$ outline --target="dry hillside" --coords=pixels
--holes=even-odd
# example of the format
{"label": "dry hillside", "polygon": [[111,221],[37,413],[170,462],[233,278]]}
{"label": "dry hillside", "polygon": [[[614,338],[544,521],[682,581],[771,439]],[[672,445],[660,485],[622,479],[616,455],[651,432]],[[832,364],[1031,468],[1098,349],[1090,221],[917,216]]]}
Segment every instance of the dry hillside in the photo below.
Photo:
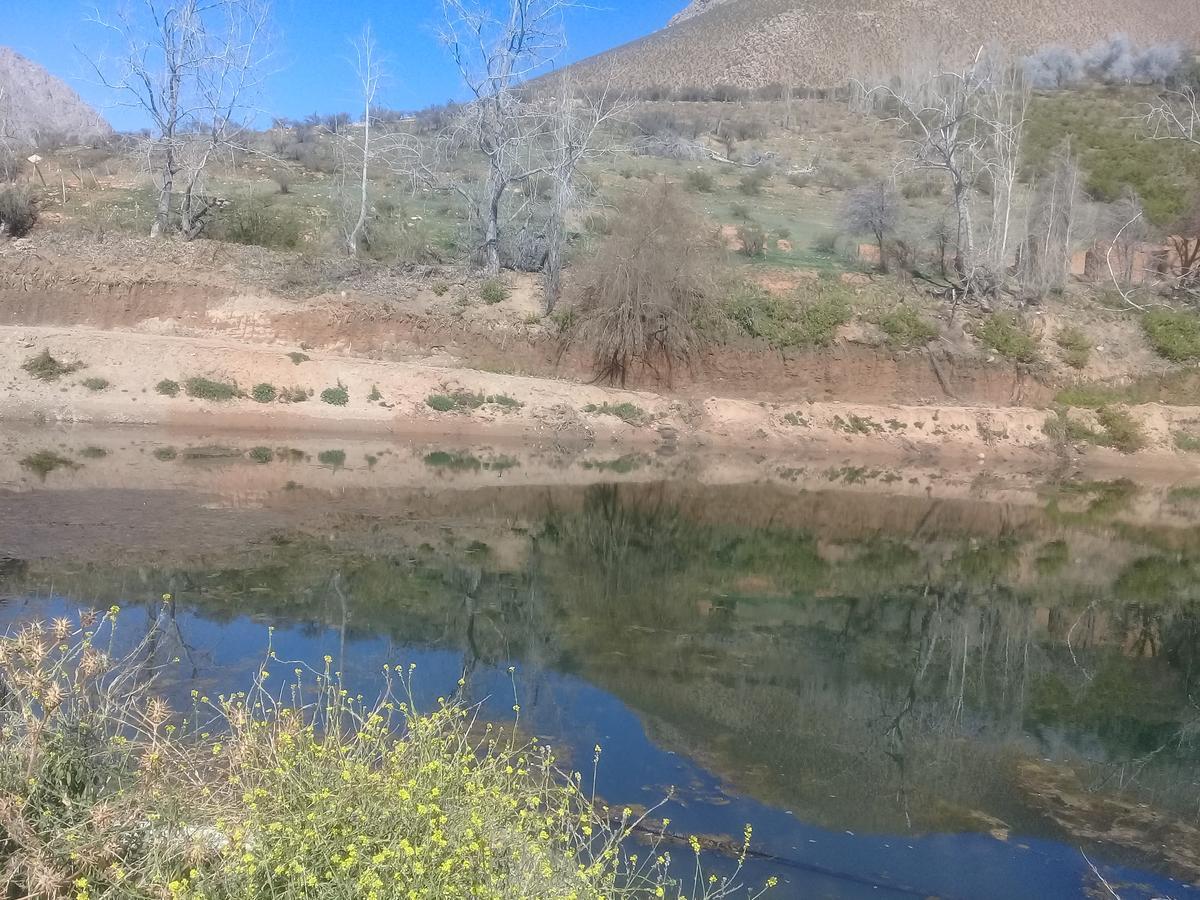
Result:
{"label": "dry hillside", "polygon": [[82,143],[111,134],[111,128],[99,114],[84,102],[72,88],[37,64],[6,47],[0,47],[0,136],[22,145],[44,144],[50,142]]}
{"label": "dry hillside", "polygon": [[577,64],[572,71],[584,83],[615,77],[624,89],[639,90],[727,84],[754,88],[777,82],[818,88],[843,85],[849,78],[902,73],[933,60],[959,62],[994,40],[1013,51],[1025,52],[1053,42],[1081,49],[1115,33],[1125,32],[1139,44],[1182,42],[1194,46],[1200,42],[1200,21],[1194,0],[867,0],[693,0],[667,28]]}

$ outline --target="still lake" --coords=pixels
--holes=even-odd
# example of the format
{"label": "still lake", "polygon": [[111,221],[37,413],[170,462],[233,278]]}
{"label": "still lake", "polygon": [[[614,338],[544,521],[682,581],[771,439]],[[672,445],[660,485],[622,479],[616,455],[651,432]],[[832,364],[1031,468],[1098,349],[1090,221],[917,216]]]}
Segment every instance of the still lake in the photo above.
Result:
{"label": "still lake", "polygon": [[[459,440],[432,446],[378,440],[172,433],[139,429],[5,429],[0,446],[0,631],[26,620],[119,603],[132,634],[160,615],[171,619],[161,654],[181,659],[177,692],[243,689],[262,661],[271,625],[277,655],[317,665],[327,653],[357,690],[370,694],[384,665],[416,663],[416,687],[427,704],[457,689],[489,719],[511,718],[515,690],[523,729],[552,743],[569,765],[590,773],[594,745],[602,746],[597,792],[613,805],[661,806],[673,832],[739,840],[745,823],[755,826],[750,881],[778,875],[777,897],[910,897],[981,898],[1110,896],[1097,873],[1122,897],[1200,897],[1200,549],[1200,477],[1089,477],[1076,471],[990,472],[973,461],[952,469],[828,457],[814,460],[469,445]],[[28,463],[40,450],[64,461],[49,468]]]}

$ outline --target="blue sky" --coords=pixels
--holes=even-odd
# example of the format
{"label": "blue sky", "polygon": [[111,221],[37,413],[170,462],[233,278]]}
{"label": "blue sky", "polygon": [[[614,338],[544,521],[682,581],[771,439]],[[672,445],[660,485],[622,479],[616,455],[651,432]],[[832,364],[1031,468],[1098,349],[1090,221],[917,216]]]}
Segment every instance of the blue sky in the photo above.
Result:
{"label": "blue sky", "polygon": [[[271,74],[261,106],[271,114],[297,117],[313,111],[330,112],[355,106],[349,43],[368,21],[373,26],[391,76],[381,101],[395,108],[417,107],[461,96],[457,75],[434,36],[441,5],[436,0],[275,0],[274,22],[276,34]],[[88,73],[87,64],[75,47],[91,55],[104,47],[103,31],[85,21],[91,10],[112,11],[121,0],[0,0],[4,10],[0,42],[37,62],[65,80],[121,130],[144,125],[134,112],[114,105],[114,100]],[[563,60],[579,59],[636,38],[664,26],[669,17],[686,5],[686,0],[593,0],[589,8],[571,10],[566,19],[569,49]]]}

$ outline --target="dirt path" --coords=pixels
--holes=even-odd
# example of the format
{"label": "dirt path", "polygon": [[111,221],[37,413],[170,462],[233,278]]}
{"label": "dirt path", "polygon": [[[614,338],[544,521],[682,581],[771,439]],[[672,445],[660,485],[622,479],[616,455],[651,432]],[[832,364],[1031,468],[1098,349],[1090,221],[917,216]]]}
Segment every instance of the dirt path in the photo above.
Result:
{"label": "dirt path", "polygon": [[[1048,411],[1019,407],[881,405],[829,402],[770,403],[718,398],[683,400],[648,392],[623,391],[567,381],[423,364],[371,360],[313,350],[301,352],[283,345],[244,342],[223,338],[159,335],[78,327],[0,326],[0,420],[145,424],[215,429],[394,435],[474,435],[577,444],[705,446],[816,453],[1000,462],[1029,458],[1051,464],[1075,452],[1045,436]],[[1131,410],[1146,436],[1146,449],[1128,457],[1103,448],[1087,448],[1087,456],[1119,465],[1195,468],[1194,459],[1173,450],[1172,431],[1200,423],[1200,409],[1146,405]],[[258,384],[308,396],[304,402],[256,402],[248,396],[221,402],[158,393],[155,386],[165,378],[183,384],[195,375],[236,384],[246,395]],[[80,369],[51,382],[37,381],[21,365],[45,349],[61,361],[82,364]],[[437,411],[428,398],[458,394],[468,401],[453,411]],[[343,407],[321,401],[323,390],[344,386],[349,399]],[[109,386],[95,391],[84,385],[86,379],[105,379]]]}

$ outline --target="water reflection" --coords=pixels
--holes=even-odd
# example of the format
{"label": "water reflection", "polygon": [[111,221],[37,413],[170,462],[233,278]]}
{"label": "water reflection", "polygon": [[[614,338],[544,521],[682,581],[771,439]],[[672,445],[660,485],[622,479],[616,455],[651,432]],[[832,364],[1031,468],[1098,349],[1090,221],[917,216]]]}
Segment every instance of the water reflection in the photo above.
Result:
{"label": "water reflection", "polygon": [[681,830],[728,835],[753,820],[767,856],[755,868],[783,876],[788,896],[1082,896],[1091,878],[1082,847],[1124,896],[1194,895],[1183,882],[1200,879],[1200,715],[1195,696],[1200,644],[1200,532],[1188,521],[1123,517],[1139,500],[1139,488],[1125,481],[1047,486],[1039,507],[1015,509],[972,501],[822,492],[795,494],[661,482],[521,492],[510,507],[493,494],[442,519],[374,511],[319,535],[286,529],[247,549],[152,568],[33,560],[0,568],[4,620],[76,604],[143,603],[151,611],[164,590],[178,598],[174,635],[192,680],[213,693],[255,670],[271,622],[281,654],[314,661],[331,653],[351,679],[368,684],[385,662],[416,661],[428,700],[464,679],[463,698],[502,718],[513,704],[507,667],[515,664],[526,726],[564,745],[566,758],[589,761],[595,742],[606,747],[599,788],[612,802],[651,804],[675,786],[668,814]]}

